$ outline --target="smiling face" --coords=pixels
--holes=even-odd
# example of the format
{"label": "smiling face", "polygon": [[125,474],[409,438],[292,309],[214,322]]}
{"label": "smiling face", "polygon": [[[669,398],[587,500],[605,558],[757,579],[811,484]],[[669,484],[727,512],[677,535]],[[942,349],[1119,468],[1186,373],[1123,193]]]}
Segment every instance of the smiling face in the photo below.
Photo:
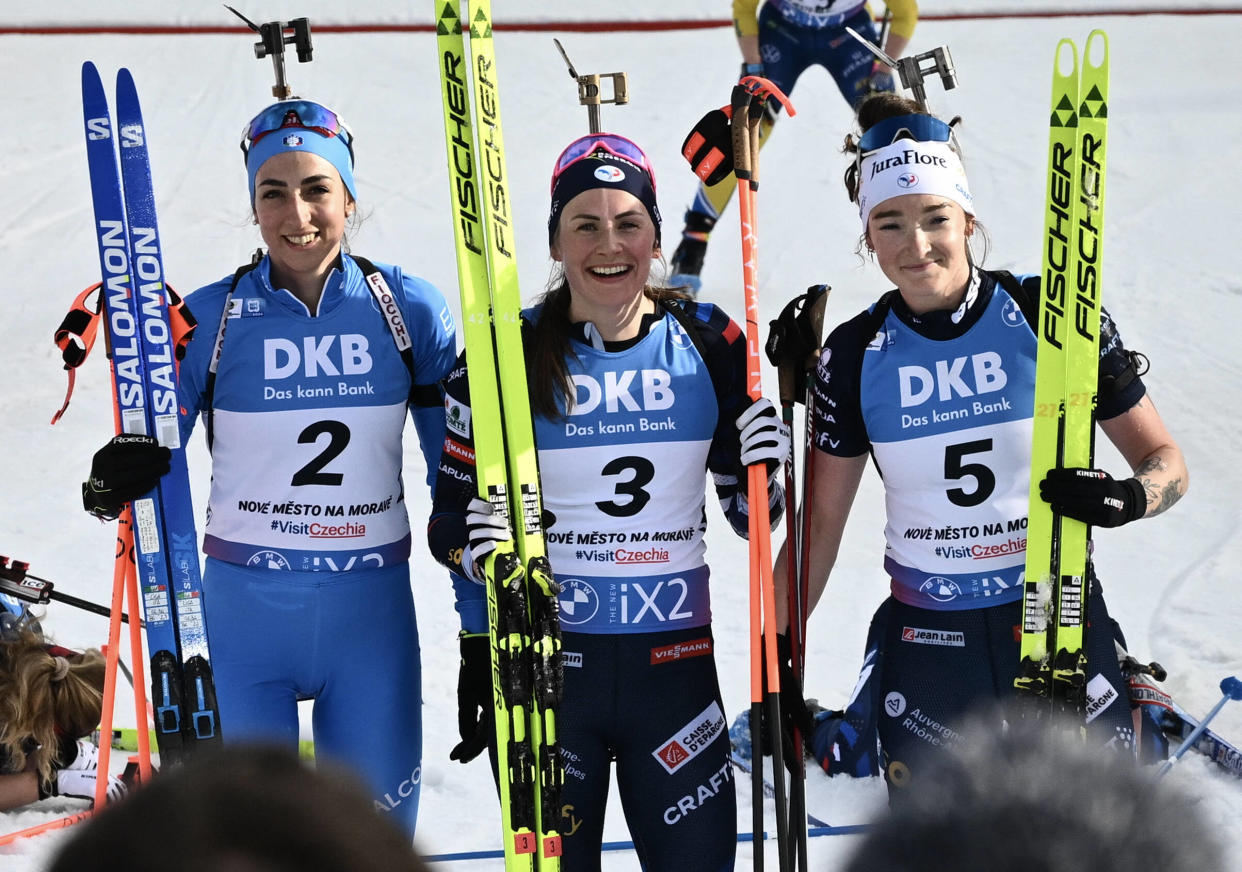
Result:
{"label": "smiling face", "polygon": [[256,177],[254,212],[263,239],[269,250],[274,283],[302,297],[301,290],[312,289],[317,294],[340,252],[347,218],[353,213],[354,205],[337,171],[327,160],[311,152],[291,151],[273,156],[262,165]]}
{"label": "smiling face", "polygon": [[571,318],[576,321],[590,320],[605,333],[616,320],[613,316],[631,312],[644,300],[643,291],[650,273],[652,257],[659,257],[655,226],[639,198],[623,190],[602,187],[587,190],[571,199],[562,211],[551,250],[552,257],[562,263],[571,294]]}
{"label": "smiling face", "polygon": [[916,314],[955,308],[962,300],[970,275],[967,239],[973,232],[974,220],[960,206],[941,196],[926,194],[912,194],[891,198],[879,204],[868,216],[866,235],[882,271],[895,284],[909,308]]}

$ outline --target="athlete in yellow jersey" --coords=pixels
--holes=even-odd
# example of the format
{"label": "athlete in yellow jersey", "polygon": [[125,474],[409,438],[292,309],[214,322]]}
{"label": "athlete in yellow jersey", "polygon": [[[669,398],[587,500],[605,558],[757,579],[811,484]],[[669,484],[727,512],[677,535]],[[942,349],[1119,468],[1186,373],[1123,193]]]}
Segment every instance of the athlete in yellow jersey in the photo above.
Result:
{"label": "athlete in yellow jersey", "polygon": [[[759,10],[760,0],[733,0],[733,20],[742,57],[742,75],[764,75],[788,95],[805,69],[817,63],[828,70],[851,108],[871,92],[895,90],[891,71],[845,31],[848,26],[877,45],[880,39],[875,17],[865,0],[767,0]],[[697,294],[701,286],[700,275],[709,234],[732,197],[736,186],[732,173],[711,187],[701,185],[686,215],[683,236],[671,260],[671,285],[684,287]],[[918,20],[918,0],[886,0],[891,17],[882,48],[892,57],[900,57],[906,50]],[[770,113],[760,126],[760,145],[765,142],[780,108],[776,101],[769,101]]]}

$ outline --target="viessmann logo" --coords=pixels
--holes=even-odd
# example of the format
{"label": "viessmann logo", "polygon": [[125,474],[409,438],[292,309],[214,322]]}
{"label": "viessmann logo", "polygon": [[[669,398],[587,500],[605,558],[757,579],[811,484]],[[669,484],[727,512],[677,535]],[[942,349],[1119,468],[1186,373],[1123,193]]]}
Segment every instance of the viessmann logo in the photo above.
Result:
{"label": "viessmann logo", "polygon": [[712,642],[709,636],[698,639],[690,640],[660,647],[652,648],[650,654],[650,664],[654,665],[676,661],[682,659],[706,655],[712,652]]}

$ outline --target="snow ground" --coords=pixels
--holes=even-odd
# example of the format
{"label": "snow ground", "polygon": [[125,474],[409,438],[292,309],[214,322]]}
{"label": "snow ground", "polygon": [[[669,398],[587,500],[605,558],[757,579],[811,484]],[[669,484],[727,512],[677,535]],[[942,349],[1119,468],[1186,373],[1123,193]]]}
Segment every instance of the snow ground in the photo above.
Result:
{"label": "snow ground", "polygon": [[[1097,534],[1098,569],[1134,652],[1169,668],[1167,688],[1193,713],[1215,704],[1221,677],[1242,674],[1242,602],[1227,581],[1242,562],[1242,509],[1233,402],[1242,399],[1242,368],[1226,331],[1242,317],[1242,282],[1230,262],[1242,185],[1228,154],[1242,132],[1242,60],[1227,50],[1212,64],[1186,63],[1186,46],[1237,44],[1242,16],[1100,17],[921,23],[911,51],[949,44],[961,84],[947,95],[931,88],[934,109],[964,116],[963,142],[976,198],[993,242],[987,265],[1019,271],[1038,270],[1049,68],[1056,39],[1102,26],[1111,36],[1113,74],[1104,297],[1128,344],[1152,357],[1148,388],[1187,455],[1194,482],[1186,502],[1156,521]],[[0,167],[0,259],[9,264],[0,339],[11,365],[0,398],[0,552],[24,560],[68,594],[108,601],[114,531],[82,514],[77,492],[93,451],[112,431],[105,366],[101,354],[80,371],[73,406],[58,427],[46,426],[62,398],[65,380],[50,336],[78,289],[96,280],[97,266],[80,119],[79,66],[89,58],[109,77],[122,64],[132,69],[145,105],[168,276],[186,292],[232,271],[260,241],[250,222],[236,138],[244,120],[269,99],[270,64],[253,60],[250,40],[231,36],[97,36],[0,36],[0,104],[11,121],[10,156]],[[343,110],[355,129],[364,221],[352,244],[361,253],[401,263],[456,297],[434,53],[429,34],[319,34],[313,65],[291,65],[288,76],[300,93]],[[858,221],[839,187],[849,113],[825,73],[811,71],[792,95],[800,116],[785,120],[763,154],[761,290],[764,321],[809,283],[833,284],[827,319],[833,324],[856,313],[888,285],[878,271],[852,255]],[[604,108],[604,125],[642,142],[657,167],[669,249],[694,185],[677,152],[684,133],[702,112],[725,101],[738,56],[729,29],[688,32],[560,35],[579,71],[628,71],[631,105]],[[426,751],[418,846],[427,853],[491,849],[499,845],[487,766],[449,763],[455,738],[456,627],[448,585],[416,538],[416,602],[422,618]],[[587,129],[575,90],[548,33],[506,33],[496,39],[510,172],[514,181],[520,273],[528,297],[542,289],[548,274],[545,227],[548,169],[563,143]],[[853,686],[868,618],[886,590],[880,563],[883,517],[879,482],[867,474],[825,603],[811,619],[807,693],[839,706]],[[719,667],[730,717],[748,704],[745,547],[709,509]],[[203,21],[198,4],[72,2],[3,11],[0,24],[116,20]],[[1187,758],[1170,776],[1201,796],[1197,806],[1239,856],[1242,789],[1197,758]],[[811,775],[809,808],[833,825],[860,823],[884,800],[879,786]],[[707,296],[740,317],[739,247],[729,213],[714,239],[704,276]],[[105,638],[105,620],[55,605],[45,623],[64,645],[99,645]],[[22,841],[0,855],[0,870],[41,870],[61,835]],[[702,17],[695,0],[649,0],[599,17]],[[508,0],[501,18],[581,17],[578,4]],[[0,817],[0,828],[13,831],[79,807],[71,801],[52,802]],[[316,14],[320,2],[280,2],[242,9],[257,21]],[[810,843],[815,868],[835,868],[853,839],[834,835]],[[411,20],[389,2],[353,5],[354,20]],[[208,477],[205,450],[196,438],[190,459],[200,514]],[[1232,704],[1216,722],[1221,733],[1242,742],[1242,705]],[[628,839],[615,802],[605,838]],[[417,531],[428,507],[412,487],[409,507]],[[607,854],[606,869],[634,868],[632,853]],[[1120,457],[1102,440],[1101,465],[1122,473]],[[739,789],[739,828],[750,829],[746,782]],[[421,480],[422,458],[410,447],[408,481]],[[951,11],[991,8],[984,0],[954,0]],[[132,703],[118,701],[118,724],[132,724]],[[496,861],[451,863],[452,868],[496,868]],[[1057,0],[1028,7],[1070,9],[1080,4]],[[749,868],[751,847],[742,844],[737,868]]]}

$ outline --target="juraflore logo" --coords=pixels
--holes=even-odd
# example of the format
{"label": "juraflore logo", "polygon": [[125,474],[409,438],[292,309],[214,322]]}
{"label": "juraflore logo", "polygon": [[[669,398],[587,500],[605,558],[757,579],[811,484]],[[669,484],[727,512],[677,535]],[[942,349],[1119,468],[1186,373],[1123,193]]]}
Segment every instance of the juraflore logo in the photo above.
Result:
{"label": "juraflore logo", "polygon": [[922,153],[913,149],[906,149],[899,155],[874,162],[871,167],[871,178],[889,169],[897,167],[918,166],[933,166],[948,169],[948,161],[942,156],[932,154]]}

